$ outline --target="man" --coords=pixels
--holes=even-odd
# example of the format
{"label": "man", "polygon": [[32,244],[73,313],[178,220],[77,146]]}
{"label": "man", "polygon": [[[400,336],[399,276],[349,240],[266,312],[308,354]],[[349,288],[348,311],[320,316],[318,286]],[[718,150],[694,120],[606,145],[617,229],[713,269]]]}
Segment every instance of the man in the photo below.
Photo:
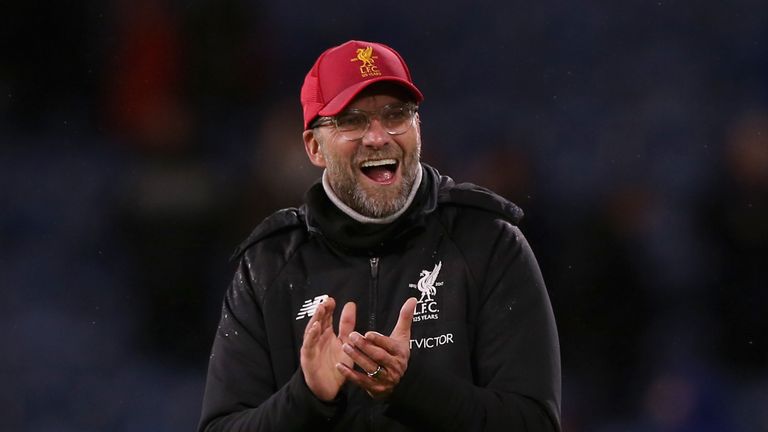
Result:
{"label": "man", "polygon": [[537,263],[517,224],[522,210],[492,192],[470,184],[457,184],[420,161],[421,140],[417,104],[423,100],[401,55],[385,45],[353,40],[323,52],[306,77],[301,93],[304,116],[304,143],[311,163],[325,169],[321,181],[309,188],[302,208],[282,210],[264,220],[238,249],[239,267],[224,300],[222,315],[211,353],[200,431],[316,431],[444,431],[553,431],[560,430],[560,365],[557,335],[549,300]]}

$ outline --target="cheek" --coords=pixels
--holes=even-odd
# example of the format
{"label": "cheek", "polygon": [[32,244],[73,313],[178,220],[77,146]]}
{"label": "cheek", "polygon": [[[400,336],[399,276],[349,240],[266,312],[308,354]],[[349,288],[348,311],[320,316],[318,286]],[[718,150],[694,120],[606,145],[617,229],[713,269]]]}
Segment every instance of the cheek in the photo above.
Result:
{"label": "cheek", "polygon": [[358,147],[353,143],[336,143],[336,145],[329,150],[332,150],[325,155],[329,158],[332,158],[336,161],[340,163],[347,164],[351,164],[355,158]]}
{"label": "cheek", "polygon": [[336,170],[347,170],[352,165],[352,161],[354,158],[354,152],[342,147],[336,147],[329,149],[325,149],[321,152],[326,166],[331,166]]}
{"label": "cheek", "polygon": [[400,145],[403,151],[407,158],[416,158],[419,156],[421,145],[419,137],[417,134],[414,134],[405,139],[400,142]]}

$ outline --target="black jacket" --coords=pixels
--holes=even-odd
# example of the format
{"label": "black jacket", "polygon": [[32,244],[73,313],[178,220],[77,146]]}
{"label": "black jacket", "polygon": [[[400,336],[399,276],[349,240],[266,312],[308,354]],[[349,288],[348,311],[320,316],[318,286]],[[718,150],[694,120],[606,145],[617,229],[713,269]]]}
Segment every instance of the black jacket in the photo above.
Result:
{"label": "black jacket", "polygon": [[[536,260],[516,224],[523,213],[516,206],[487,190],[468,184],[458,184],[423,164],[424,176],[416,198],[407,212],[389,226],[356,223],[332,204],[319,183],[310,188],[303,208],[282,210],[264,220],[236,252],[239,262],[235,277],[225,296],[220,324],[213,344],[199,431],[482,431],[560,431],[560,363],[557,333],[549,299]],[[357,332],[373,330],[389,335],[395,324],[401,306],[408,297],[420,298],[412,326],[411,355],[407,370],[388,402],[374,401],[360,389],[347,383],[333,403],[322,402],[309,391],[300,369],[299,354],[306,322],[323,295],[333,296],[339,306],[349,301],[357,302]],[[333,322],[339,323],[340,306]]]}

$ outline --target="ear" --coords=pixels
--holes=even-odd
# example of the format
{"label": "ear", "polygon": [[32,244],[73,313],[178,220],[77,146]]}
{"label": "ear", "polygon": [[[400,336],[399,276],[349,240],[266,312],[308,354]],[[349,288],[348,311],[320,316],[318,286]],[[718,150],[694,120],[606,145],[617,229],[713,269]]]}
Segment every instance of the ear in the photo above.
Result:
{"label": "ear", "polygon": [[323,155],[320,149],[320,143],[314,129],[308,129],[303,132],[303,138],[305,146],[306,151],[311,163],[316,166],[323,168],[327,167]]}

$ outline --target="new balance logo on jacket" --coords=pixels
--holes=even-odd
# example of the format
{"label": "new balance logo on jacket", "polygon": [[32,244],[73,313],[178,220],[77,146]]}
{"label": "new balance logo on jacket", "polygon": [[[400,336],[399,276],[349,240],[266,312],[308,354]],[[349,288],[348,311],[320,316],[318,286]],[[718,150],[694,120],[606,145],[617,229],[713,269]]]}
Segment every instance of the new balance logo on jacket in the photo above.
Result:
{"label": "new balance logo on jacket", "polygon": [[302,305],[296,317],[296,321],[307,317],[312,317],[315,313],[318,306],[324,301],[328,298],[328,295],[320,295],[322,296],[317,296],[312,299],[306,300]]}

